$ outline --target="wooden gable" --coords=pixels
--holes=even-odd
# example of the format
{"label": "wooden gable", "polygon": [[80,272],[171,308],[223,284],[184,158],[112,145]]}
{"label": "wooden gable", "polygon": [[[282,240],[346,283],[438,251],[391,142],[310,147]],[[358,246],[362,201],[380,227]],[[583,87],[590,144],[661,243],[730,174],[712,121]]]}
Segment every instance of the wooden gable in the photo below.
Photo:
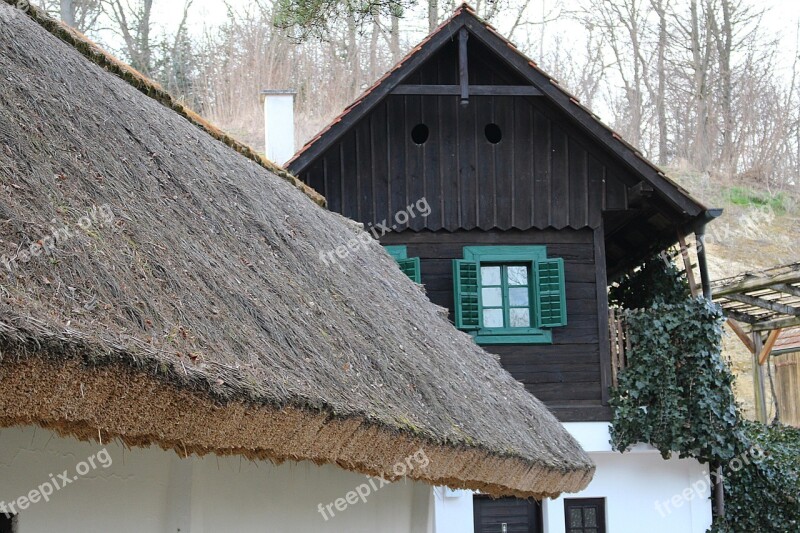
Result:
{"label": "wooden gable", "polygon": [[[290,161],[288,169],[327,198],[329,208],[366,224],[390,221],[394,230],[504,230],[605,228],[610,272],[618,271],[645,256],[654,247],[672,244],[679,233],[707,219],[706,209],[669,180],[555,82],[480,19],[465,5]],[[410,217],[407,223],[394,223],[393,216],[424,197],[432,209],[427,217]]]}

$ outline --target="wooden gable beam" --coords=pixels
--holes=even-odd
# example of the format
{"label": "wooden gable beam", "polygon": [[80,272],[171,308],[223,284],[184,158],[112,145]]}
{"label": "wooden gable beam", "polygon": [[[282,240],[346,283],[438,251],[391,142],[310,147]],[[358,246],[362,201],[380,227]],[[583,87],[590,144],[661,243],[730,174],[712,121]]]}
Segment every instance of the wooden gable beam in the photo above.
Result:
{"label": "wooden gable beam", "polygon": [[[486,96],[541,96],[542,92],[537,88],[533,86],[499,85],[467,85],[467,95]],[[400,84],[392,90],[392,94],[397,95],[438,95],[445,96],[449,95],[462,96],[463,102],[463,87],[460,85],[438,85],[416,84]]]}
{"label": "wooden gable beam", "polygon": [[770,310],[779,313],[792,316],[800,316],[800,309],[795,307],[764,299],[743,294],[727,294],[725,297],[730,300]]}
{"label": "wooden gable beam", "polygon": [[469,34],[465,27],[461,27],[459,31],[459,69],[460,91],[461,106],[467,106],[469,102],[469,86],[468,63],[468,52],[467,45]]}

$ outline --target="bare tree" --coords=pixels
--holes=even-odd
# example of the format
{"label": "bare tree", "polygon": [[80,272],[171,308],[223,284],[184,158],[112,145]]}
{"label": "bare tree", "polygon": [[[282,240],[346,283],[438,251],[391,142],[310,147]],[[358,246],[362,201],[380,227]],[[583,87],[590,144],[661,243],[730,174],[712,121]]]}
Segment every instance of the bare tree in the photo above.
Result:
{"label": "bare tree", "polygon": [[42,0],[39,5],[54,16],[58,16],[63,22],[75,28],[86,34],[96,28],[98,21],[102,14],[102,9],[101,0]]}

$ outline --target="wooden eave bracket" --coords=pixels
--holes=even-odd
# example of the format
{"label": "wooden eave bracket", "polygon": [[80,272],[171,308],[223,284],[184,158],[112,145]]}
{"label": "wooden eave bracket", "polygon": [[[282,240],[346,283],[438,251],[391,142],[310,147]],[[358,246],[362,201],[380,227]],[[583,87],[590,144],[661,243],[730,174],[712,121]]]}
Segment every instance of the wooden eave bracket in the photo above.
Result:
{"label": "wooden eave bracket", "polygon": [[773,330],[770,332],[766,342],[759,355],[758,362],[759,365],[763,365],[766,361],[770,354],[782,330],[783,329],[779,328]]}

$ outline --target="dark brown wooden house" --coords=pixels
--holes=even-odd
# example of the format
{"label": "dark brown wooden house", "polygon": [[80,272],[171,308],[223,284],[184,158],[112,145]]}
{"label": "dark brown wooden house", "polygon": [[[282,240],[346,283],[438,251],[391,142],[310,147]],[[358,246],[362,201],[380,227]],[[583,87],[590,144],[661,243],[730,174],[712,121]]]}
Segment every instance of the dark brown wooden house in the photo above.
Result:
{"label": "dark brown wooden house", "polygon": [[[703,231],[705,224],[720,213],[697,202],[492,28],[465,5],[289,160],[287,169],[327,198],[329,208],[370,227],[408,274],[424,285],[431,300],[449,310],[456,326],[472,334],[478,344],[500,356],[503,366],[564,422],[611,421],[607,395],[611,381],[607,287],[614,278],[640,264],[648,256],[677,242],[680,235]],[[476,530],[482,530],[484,499],[475,497]],[[589,508],[602,497],[572,501],[572,508]],[[510,502],[496,504],[519,508],[524,516],[530,511]],[[509,516],[508,511],[496,506],[492,515]]]}
{"label": "dark brown wooden house", "polygon": [[[326,197],[330,208],[381,232],[383,226],[393,229],[380,237],[382,244],[404,246],[406,257],[420,258],[419,276],[433,302],[450,309],[460,328],[476,332],[478,342],[501,356],[504,366],[564,421],[610,420],[606,397],[610,376],[606,287],[611,278],[637,265],[649,254],[677,241],[678,233],[691,233],[714,215],[688,195],[507,41],[464,6],[296,155],[287,168]],[[491,265],[518,264],[528,270],[542,258],[561,259],[545,263],[558,270],[563,262],[563,301],[558,293],[550,299],[566,305],[565,314],[546,326],[536,314],[536,272],[531,271],[531,284],[508,289],[508,271],[488,270],[476,309],[481,323],[460,322],[459,294],[454,294],[454,259],[465,260],[468,253]],[[502,322],[504,326],[527,325],[522,335],[495,336],[479,332]],[[530,312],[507,304],[530,305]],[[463,304],[468,307],[470,295],[465,294]]]}

